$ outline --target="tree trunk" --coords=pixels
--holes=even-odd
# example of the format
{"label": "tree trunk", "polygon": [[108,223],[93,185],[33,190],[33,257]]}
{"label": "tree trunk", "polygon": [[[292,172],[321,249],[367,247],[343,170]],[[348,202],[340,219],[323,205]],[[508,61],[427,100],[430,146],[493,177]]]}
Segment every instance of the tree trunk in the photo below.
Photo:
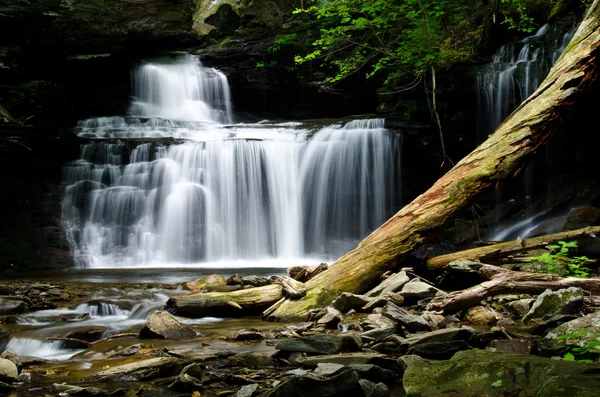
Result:
{"label": "tree trunk", "polygon": [[519,262],[519,254],[536,249],[543,248],[550,244],[554,244],[559,241],[574,240],[579,240],[594,237],[600,232],[600,226],[589,227],[526,239],[510,241],[448,254],[430,258],[426,261],[428,269],[433,270],[441,269],[453,261],[459,259],[477,260],[489,264],[498,264]]}
{"label": "tree trunk", "polygon": [[269,320],[297,320],[305,317],[309,309],[326,306],[342,292],[362,293],[373,287],[382,273],[394,269],[401,260],[426,240],[436,230],[451,222],[456,213],[469,205],[477,194],[507,178],[512,177],[526,165],[530,155],[537,150],[560,125],[562,120],[573,110],[575,101],[591,88],[597,76],[596,56],[600,55],[600,28],[599,24],[600,0],[595,0],[573,39],[539,88],[504,121],[490,138],[463,159],[427,191],[401,210],[364,240],[352,251],[338,259],[330,268],[306,283],[307,295],[302,299],[294,301],[287,299],[268,315]]}

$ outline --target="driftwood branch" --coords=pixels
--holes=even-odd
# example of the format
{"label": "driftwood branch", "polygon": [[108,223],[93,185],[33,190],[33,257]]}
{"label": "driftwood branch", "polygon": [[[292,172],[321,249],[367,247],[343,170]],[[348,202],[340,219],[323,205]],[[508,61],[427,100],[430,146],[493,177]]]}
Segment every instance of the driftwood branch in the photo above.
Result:
{"label": "driftwood branch", "polygon": [[426,309],[436,311],[442,311],[447,314],[454,313],[475,305],[490,296],[506,293],[520,293],[539,294],[547,289],[554,290],[571,287],[578,287],[595,295],[600,294],[600,279],[562,278],[554,274],[542,274],[513,271],[490,265],[481,265],[474,268],[480,275],[489,280],[462,291],[456,291],[442,296],[434,297]]}
{"label": "driftwood branch", "polygon": [[590,238],[595,238],[600,232],[600,226],[593,226],[575,230],[563,232],[521,240],[521,239],[467,250],[439,256],[431,258],[427,260],[427,268],[431,270],[437,270],[446,266],[451,262],[460,259],[477,260],[489,264],[511,263],[511,256],[517,259],[513,262],[520,262],[518,259],[520,255],[535,249],[543,248],[550,244],[554,244],[560,241],[565,241],[580,240]]}
{"label": "driftwood branch", "polygon": [[137,337],[139,333],[121,333],[119,334],[109,335],[103,338],[99,339],[95,341],[88,341],[80,339],[75,338],[61,337],[48,337],[44,340],[51,341],[64,341],[80,343],[89,347],[94,345],[98,343],[122,337],[134,336]]}

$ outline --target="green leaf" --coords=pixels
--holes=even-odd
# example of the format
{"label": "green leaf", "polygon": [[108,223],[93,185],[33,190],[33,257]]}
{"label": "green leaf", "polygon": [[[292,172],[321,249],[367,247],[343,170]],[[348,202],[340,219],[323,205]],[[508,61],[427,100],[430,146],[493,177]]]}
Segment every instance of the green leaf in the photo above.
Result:
{"label": "green leaf", "polygon": [[503,383],[502,380],[499,379],[497,380],[490,385],[495,388],[501,387]]}
{"label": "green leaf", "polygon": [[568,353],[564,355],[563,359],[566,361],[574,361],[575,359],[574,355],[570,353]]}

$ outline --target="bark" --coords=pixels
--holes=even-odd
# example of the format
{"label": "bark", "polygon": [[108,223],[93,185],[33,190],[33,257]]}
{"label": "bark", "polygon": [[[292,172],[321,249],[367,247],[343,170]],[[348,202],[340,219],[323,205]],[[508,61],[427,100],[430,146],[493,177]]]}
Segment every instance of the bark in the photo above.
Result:
{"label": "bark", "polygon": [[167,301],[166,308],[172,314],[195,318],[196,317],[214,316],[223,317],[238,317],[246,315],[258,314],[285,296],[281,285],[273,284],[265,286],[246,289],[230,292],[197,293],[172,297]]}
{"label": "bark", "polygon": [[428,270],[435,270],[440,269],[446,266],[451,262],[458,259],[465,259],[483,262],[487,264],[499,264],[515,262],[519,262],[519,255],[525,253],[534,249],[543,248],[550,244],[554,244],[560,241],[570,241],[596,237],[600,232],[600,226],[595,226],[576,230],[568,231],[521,240],[517,240],[481,247],[430,258],[426,261]]}
{"label": "bark", "polygon": [[434,298],[427,306],[427,310],[431,310],[451,314],[475,305],[490,296],[506,293],[516,293],[539,294],[547,289],[556,290],[571,287],[578,287],[592,294],[600,294],[600,279],[562,278],[557,275],[513,271],[490,265],[481,265],[477,271],[480,275],[489,280],[468,289],[454,292]]}
{"label": "bark", "polygon": [[338,259],[328,270],[318,275],[306,283],[307,295],[299,300],[285,300],[266,317],[273,320],[297,320],[305,317],[309,309],[326,306],[342,292],[363,293],[374,286],[381,274],[395,268],[403,258],[414,250],[437,230],[452,221],[456,213],[470,205],[475,196],[490,187],[496,186],[500,181],[512,177],[526,165],[530,155],[540,147],[574,109],[574,103],[592,87],[597,75],[597,65],[596,58],[599,53],[600,31],[598,16],[600,12],[600,0],[595,0],[575,36],[540,87],[507,118],[490,138],[463,159],[427,191],[401,210],[364,240],[352,251]]}

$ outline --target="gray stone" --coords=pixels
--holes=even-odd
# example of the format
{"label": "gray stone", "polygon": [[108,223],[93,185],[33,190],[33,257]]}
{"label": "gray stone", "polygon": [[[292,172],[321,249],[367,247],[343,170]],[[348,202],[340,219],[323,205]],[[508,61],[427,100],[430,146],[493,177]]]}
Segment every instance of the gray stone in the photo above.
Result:
{"label": "gray stone", "polygon": [[6,359],[14,363],[17,368],[19,373],[20,373],[23,367],[23,365],[18,355],[14,352],[9,350],[5,350],[0,356],[0,358]]}
{"label": "gray stone", "polygon": [[139,337],[142,338],[152,338],[175,339],[192,338],[196,337],[196,332],[189,327],[181,323],[171,316],[168,312],[160,310],[161,311],[154,311],[149,317],[144,327],[140,332]]}
{"label": "gray stone", "polygon": [[137,353],[142,346],[142,344],[135,344],[133,345],[132,345],[117,351],[114,353],[109,355],[109,357],[117,357],[119,356],[124,357],[131,356]]}
{"label": "gray stone", "polygon": [[362,342],[358,334],[352,333],[348,333],[340,335],[311,335],[300,338],[286,340],[279,343],[275,348],[279,350],[293,352],[301,352],[319,354],[333,354],[359,351],[362,347]]}
{"label": "gray stone", "polygon": [[417,355],[424,358],[438,360],[445,360],[450,359],[453,355],[459,351],[468,350],[473,348],[463,340],[452,340],[454,341],[438,342],[415,345],[409,348],[406,354],[411,355]]}
{"label": "gray stone", "polygon": [[230,363],[233,365],[241,367],[257,368],[266,367],[272,367],[276,365],[276,362],[270,357],[258,352],[246,352],[244,353],[240,353],[229,357]]}
{"label": "gray stone", "polygon": [[52,385],[54,390],[62,395],[75,396],[108,396],[109,392],[104,389],[93,387],[82,387],[73,385],[69,385],[65,383],[59,384],[56,383]]}
{"label": "gray stone", "polygon": [[363,328],[369,328],[367,327],[376,328],[383,328],[391,326],[396,326],[396,322],[384,316],[380,313],[375,313],[368,315],[366,320],[363,324]]}
{"label": "gray stone", "polygon": [[7,383],[13,382],[18,380],[18,371],[17,367],[13,362],[9,360],[4,358],[0,358],[0,381]]}
{"label": "gray stone", "polygon": [[460,328],[450,328],[437,330],[426,333],[417,334],[407,338],[403,338],[396,335],[391,336],[388,340],[397,344],[396,352],[401,353],[406,353],[411,347],[425,344],[445,342],[458,340],[469,341],[473,336],[473,331],[465,327]]}
{"label": "gray stone", "polygon": [[8,315],[21,314],[26,312],[30,309],[27,303],[22,300],[12,299],[0,298],[0,315]]}
{"label": "gray stone", "polygon": [[253,329],[246,329],[242,330],[234,331],[226,336],[226,340],[241,341],[256,341],[264,339],[264,335],[260,331]]}
{"label": "gray stone", "polygon": [[404,271],[394,274],[387,278],[377,286],[371,290],[366,293],[365,296],[370,297],[375,297],[384,294],[388,292],[396,292],[402,289],[405,284],[409,282],[409,278]]}
{"label": "gray stone", "polygon": [[521,299],[511,302],[509,302],[506,306],[513,314],[519,318],[521,318],[526,315],[529,311],[534,300],[535,299]]}
{"label": "gray stone", "polygon": [[177,368],[181,368],[179,359],[168,357],[158,357],[117,366],[111,368],[86,377],[84,381],[93,383],[100,382],[128,381],[147,380],[167,376],[174,375],[173,373]]}
{"label": "gray stone", "polygon": [[362,339],[378,342],[383,340],[391,335],[395,334],[397,331],[397,325],[391,325],[386,327],[381,328],[377,328],[364,332],[360,334]]}
{"label": "gray stone", "polygon": [[212,37],[221,37],[228,36],[234,33],[236,29],[240,26],[240,18],[233,8],[230,4],[223,4],[218,6],[215,12],[204,20],[204,22],[213,26],[216,28],[217,34],[213,33]]}
{"label": "gray stone", "polygon": [[322,363],[329,363],[347,366],[355,364],[365,364],[374,363],[381,359],[387,358],[384,354],[361,352],[354,353],[347,353],[328,355],[312,356],[297,358],[296,363],[304,367],[316,367]]}
{"label": "gray stone", "polygon": [[[600,311],[599,311],[565,323],[560,325],[546,334],[547,335],[538,341],[538,346],[543,350],[553,351],[558,348],[565,345],[578,346],[584,345],[586,341],[598,334],[600,334]],[[558,337],[567,334],[578,334],[577,336],[567,339],[558,340]]]}
{"label": "gray stone", "polygon": [[365,397],[390,397],[390,391],[385,384],[380,382],[376,384],[366,379],[360,379],[359,382],[362,388]]}
{"label": "gray stone", "polygon": [[449,361],[436,361],[423,359],[417,356],[405,356],[400,359],[405,367],[403,385],[407,396],[447,397],[460,395],[462,397],[536,396],[541,397],[585,397],[596,396],[600,387],[600,377],[597,376],[600,366],[555,360],[534,356],[512,355],[475,350],[457,352]]}
{"label": "gray stone", "polygon": [[468,309],[464,317],[464,321],[469,324],[476,325],[495,325],[498,321],[498,317],[494,311],[490,308],[482,306],[474,306]]}
{"label": "gray stone", "polygon": [[204,375],[204,371],[202,367],[197,363],[193,363],[184,367],[181,371],[179,375],[183,375],[186,374],[198,379],[202,379]]}
{"label": "gray stone", "polygon": [[338,310],[332,307],[327,307],[326,310],[327,310],[326,314],[319,319],[317,323],[325,326],[331,329],[335,329],[341,320],[342,318],[342,313]]}
{"label": "gray stone", "polygon": [[557,314],[569,314],[579,311],[583,304],[583,292],[580,288],[570,287],[570,288],[553,291],[549,289],[545,291],[538,297],[528,313],[523,317],[523,321],[526,322],[534,318],[539,318],[550,317]]}
{"label": "gray stone", "polygon": [[345,313],[352,309],[358,309],[364,306],[374,299],[363,295],[358,295],[345,292],[336,298],[332,303],[331,306],[336,309],[343,313]]}
{"label": "gray stone", "polygon": [[256,393],[258,390],[258,384],[248,384],[250,385],[245,385],[236,393],[235,397],[252,397],[257,394]]}
{"label": "gray stone", "polygon": [[336,374],[337,373],[342,369],[344,368],[344,365],[333,363],[318,363],[316,369],[314,369],[313,373],[319,376],[324,376],[324,377]]}
{"label": "gray stone", "polygon": [[382,368],[376,365],[372,364],[352,364],[347,367],[356,371],[359,375],[361,379],[366,379],[375,383],[383,382],[392,384],[396,376],[391,370]]}
{"label": "gray stone", "polygon": [[387,292],[376,297],[364,306],[362,308],[363,311],[370,311],[376,308],[385,306],[386,302],[391,302],[397,305],[400,305],[404,303],[404,297],[401,295],[394,292]]}
{"label": "gray stone", "polygon": [[309,373],[308,371],[301,368],[296,368],[296,369],[288,371],[283,373],[284,376],[304,376],[308,374]]}
{"label": "gray stone", "polygon": [[253,276],[248,276],[242,277],[241,282],[242,280],[242,285],[249,285],[254,287],[258,287],[268,285],[273,283],[269,277],[252,275]]}
{"label": "gray stone", "polygon": [[577,319],[579,316],[572,314],[570,315],[557,315],[547,320],[533,326],[529,332],[533,335],[537,335],[544,336],[548,332],[553,329],[564,323]]}
{"label": "gray stone", "polygon": [[399,293],[401,295],[406,299],[417,300],[436,296],[439,290],[432,286],[417,279],[414,279],[404,285],[402,289]]}
{"label": "gray stone", "polygon": [[355,370],[343,370],[340,373],[330,377],[324,378],[314,375],[299,376],[290,378],[273,389],[261,395],[261,397],[288,397],[292,396],[297,397],[337,397],[348,396],[357,397],[364,396],[364,392],[359,382],[359,377]]}
{"label": "gray stone", "polygon": [[516,339],[500,339],[491,341],[489,348],[495,351],[507,354],[519,354],[526,355],[530,354],[532,349],[533,345],[532,341],[528,340]]}
{"label": "gray stone", "polygon": [[170,384],[168,386],[169,389],[181,392],[191,392],[203,389],[202,381],[197,378],[186,373],[180,375]]}
{"label": "gray stone", "polygon": [[383,309],[382,315],[396,322],[410,333],[414,333],[424,331],[431,331],[431,326],[427,321],[420,316],[414,315],[390,302],[389,301]]}

